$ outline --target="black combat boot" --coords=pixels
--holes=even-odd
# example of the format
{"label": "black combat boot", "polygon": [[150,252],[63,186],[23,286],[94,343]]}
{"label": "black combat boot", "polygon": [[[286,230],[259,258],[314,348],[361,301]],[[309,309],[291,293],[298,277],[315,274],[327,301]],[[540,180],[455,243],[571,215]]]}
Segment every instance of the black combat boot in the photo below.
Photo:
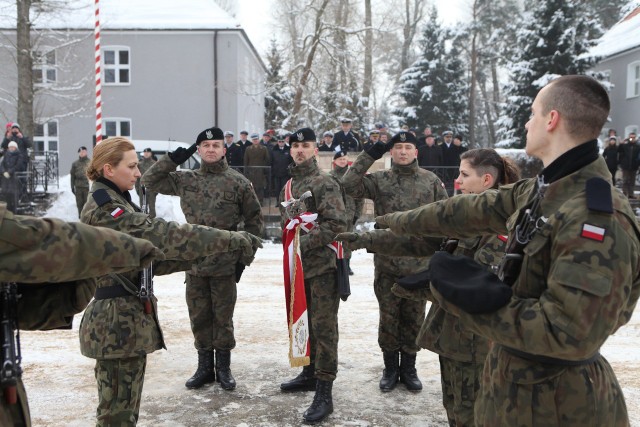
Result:
{"label": "black combat boot", "polygon": [[397,351],[384,351],[383,356],[385,368],[381,379],[379,385],[380,389],[384,392],[388,392],[392,390],[396,387],[398,381],[399,373],[399,355]]}
{"label": "black combat boot", "polygon": [[308,391],[314,391],[316,388],[316,380],[314,376],[315,369],[314,364],[309,364],[311,365],[304,366],[302,372],[298,376],[293,379],[280,384],[281,391],[287,392]]}
{"label": "black combat boot", "polygon": [[312,403],[308,409],[304,412],[303,417],[305,422],[310,424],[317,423],[325,419],[330,414],[333,412],[332,394],[332,381],[317,380],[316,392]]}
{"label": "black combat boot", "polygon": [[236,387],[236,382],[231,373],[230,368],[230,350],[216,350],[216,358],[215,362],[216,370],[215,368],[217,380],[221,385],[222,388],[226,390],[234,390]]}
{"label": "black combat boot", "polygon": [[198,350],[198,366],[196,371],[192,377],[186,382],[185,386],[190,389],[196,389],[201,387],[206,384],[215,382],[214,361],[214,356],[213,351],[202,350]]}
{"label": "black combat boot", "polygon": [[407,389],[411,391],[420,391],[423,387],[421,382],[417,375],[417,372],[415,367],[416,357],[416,353],[412,354],[401,352],[400,371],[400,382],[404,383]]}

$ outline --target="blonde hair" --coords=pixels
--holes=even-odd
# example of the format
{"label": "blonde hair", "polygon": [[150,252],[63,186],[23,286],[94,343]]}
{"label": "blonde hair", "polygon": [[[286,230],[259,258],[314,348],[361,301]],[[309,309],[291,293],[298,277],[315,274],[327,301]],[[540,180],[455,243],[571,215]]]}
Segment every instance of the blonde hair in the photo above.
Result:
{"label": "blonde hair", "polygon": [[131,141],[123,137],[113,137],[104,140],[99,144],[94,147],[92,159],[86,170],[86,176],[92,181],[96,181],[98,178],[103,177],[103,169],[104,165],[109,164],[114,167],[118,165],[123,158],[126,151],[135,150],[135,147]]}

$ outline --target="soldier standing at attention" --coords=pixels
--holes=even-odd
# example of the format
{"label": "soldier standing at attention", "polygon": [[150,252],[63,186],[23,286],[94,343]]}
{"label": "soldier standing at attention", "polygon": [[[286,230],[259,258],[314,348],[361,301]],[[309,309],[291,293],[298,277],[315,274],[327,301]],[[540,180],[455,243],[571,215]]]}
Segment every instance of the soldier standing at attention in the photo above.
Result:
{"label": "soldier standing at attention", "polygon": [[[367,151],[360,153],[342,180],[346,193],[356,199],[367,198],[373,200],[376,215],[412,209],[447,197],[443,184],[432,172],[421,169],[417,162],[416,137],[409,132],[402,131],[394,136],[388,144],[378,142]],[[379,386],[383,392],[393,391],[399,379],[410,391],[419,391],[423,388],[415,369],[416,355],[419,349],[416,343],[416,338],[425,315],[426,303],[399,298],[391,292],[391,287],[401,277],[416,273],[427,268],[429,258],[395,257],[374,255],[375,272],[374,289],[379,305],[380,316],[378,336],[378,342],[383,352],[384,370]],[[391,169],[367,174],[367,170],[390,149],[393,162]]]}
{"label": "soldier standing at attention", "polygon": [[[352,231],[360,216],[361,215],[364,203],[364,199],[355,199],[349,195],[345,195],[345,206],[347,213],[347,232]],[[347,153],[340,151],[333,156],[333,168],[330,173],[339,183],[341,180],[347,171],[349,167]],[[345,258],[347,261],[349,276],[354,274],[350,266],[351,250],[345,250]]]}
{"label": "soldier standing at attention", "polygon": [[[149,311],[140,298],[139,271],[129,273],[99,277],[94,299],[85,310],[79,331],[81,352],[85,356],[96,360],[95,375],[98,387],[97,426],[137,425],[147,354],[165,347],[157,316],[156,298],[151,295]],[[153,264],[153,274],[161,275],[189,269],[196,258],[241,250],[245,259],[250,259],[261,244],[259,239],[244,231],[240,232],[228,231],[197,225],[168,222],[158,218],[151,218],[132,203],[130,194],[140,173],[137,167],[138,157],[133,144],[126,137],[108,138],[95,147],[94,156],[87,170],[88,178],[94,182],[81,216],[83,222],[128,233],[133,236],[147,239],[164,251],[167,261]],[[177,164],[183,163],[194,151],[179,148],[172,153]]]}
{"label": "soldier standing at attention", "polygon": [[225,145],[225,149],[226,151],[225,156],[227,160],[228,165],[235,170],[242,173],[243,164],[244,150],[244,146],[240,143],[235,143],[233,140],[234,135],[232,131],[227,131],[224,133]]}
{"label": "soldier standing at attention", "polygon": [[[219,229],[236,231],[242,222],[244,230],[256,236],[263,235],[263,220],[260,205],[248,179],[228,166],[222,132],[218,127],[212,127],[199,133],[190,151],[197,149],[202,161],[200,169],[196,170],[175,171],[182,158],[175,154],[163,157],[143,176],[142,183],[158,193],[180,197],[182,210],[189,223],[215,227]],[[253,256],[246,258],[239,250],[209,257],[194,265],[186,276],[186,299],[198,357],[198,366],[196,372],[185,384],[187,388],[195,389],[217,380],[225,390],[235,390],[236,384],[230,370],[230,352],[235,346],[233,316],[237,295],[236,285],[246,265],[251,263]]]}
{"label": "soldier standing at attention", "polygon": [[[15,313],[3,313],[4,303],[0,305],[0,318],[9,317],[23,330],[48,330],[62,328],[70,328],[73,315],[84,309],[95,291],[95,280],[87,280],[95,275],[138,270],[154,260],[164,260],[164,254],[147,240],[138,239],[117,231],[89,226],[79,223],[67,223],[57,219],[15,215],[6,209],[6,204],[0,202],[0,265],[3,281],[21,282],[17,285],[17,292],[20,296],[14,304]],[[15,403],[9,403],[5,397],[9,395],[8,388],[3,387],[3,396],[0,400],[0,426],[31,426],[30,417],[26,393],[21,378],[21,371],[17,369],[15,381]],[[0,366],[4,367],[20,360],[5,360],[7,353],[3,351],[0,355]],[[7,294],[3,292],[0,299],[6,298]],[[28,351],[19,351],[24,355]],[[7,304],[12,307],[10,299]]]}
{"label": "soldier standing at attention", "polygon": [[[557,78],[540,90],[533,102],[527,128],[526,153],[542,160],[544,168],[538,177],[477,195],[464,195],[406,212],[388,214],[376,219],[381,226],[387,226],[396,234],[422,236],[445,233],[451,236],[468,237],[479,234],[509,233],[507,252],[511,259],[521,258],[521,264],[505,263],[501,270],[507,284],[487,278],[471,287],[435,280],[432,261],[431,290],[436,301],[448,312],[457,316],[465,328],[494,342],[484,365],[481,387],[475,405],[476,426],[629,426],[625,400],[612,368],[598,351],[608,337],[629,321],[639,296],[640,246],[638,224],[626,198],[612,187],[606,163],[599,154],[597,138],[609,114],[610,104],[607,92],[596,80],[586,76],[571,75]],[[472,314],[471,298],[497,286],[508,289],[504,303],[486,313]],[[529,234],[523,236],[523,245],[513,245],[517,224],[534,224]]]}
{"label": "soldier standing at attention", "polygon": [[[157,162],[150,147],[143,150],[143,158],[139,161],[138,168],[140,171],[141,175],[143,175]],[[149,215],[152,219],[156,217],[155,205],[157,193],[148,189],[146,194],[147,200],[149,207]],[[142,192],[141,177],[136,182],[135,188],[137,193],[139,197],[140,206],[142,206]]]}
{"label": "soldier standing at attention", "polygon": [[[336,276],[337,270],[335,254],[328,246],[337,234],[345,230],[347,221],[342,189],[339,182],[326,173],[320,170],[315,157],[318,151],[314,130],[303,128],[290,135],[291,155],[294,162],[289,169],[292,177],[290,181],[291,196],[296,199],[309,190],[312,196],[304,200],[306,211],[318,214],[317,225],[308,233],[300,236],[300,245],[309,320],[311,361],[296,378],[281,384],[281,390],[287,392],[315,390],[314,400],[304,414],[304,422],[319,422],[333,412],[332,385],[336,377],[338,365],[338,319],[339,297]],[[284,207],[280,207],[282,227],[288,218]],[[285,200],[286,185],[280,195],[280,200]]]}
{"label": "soldier standing at attention", "polygon": [[244,158],[244,175],[250,180],[257,195],[259,202],[263,203],[265,192],[265,188],[269,174],[267,169],[270,167],[271,162],[269,150],[266,145],[261,144],[257,132],[251,135],[251,145],[245,149]]}
{"label": "soldier standing at attention", "polygon": [[71,168],[70,174],[71,192],[75,195],[78,212],[79,217],[85,203],[86,203],[89,191],[89,182],[86,176],[86,170],[90,160],[87,154],[87,149],[85,146],[81,146],[78,150],[79,159],[73,162]]}

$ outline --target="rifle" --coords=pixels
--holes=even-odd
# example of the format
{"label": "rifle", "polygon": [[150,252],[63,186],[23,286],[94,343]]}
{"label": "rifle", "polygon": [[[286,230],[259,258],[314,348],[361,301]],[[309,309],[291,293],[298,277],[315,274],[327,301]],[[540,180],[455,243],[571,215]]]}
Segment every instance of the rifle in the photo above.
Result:
{"label": "rifle", "polygon": [[1,288],[0,295],[2,314],[1,319],[2,343],[2,366],[0,370],[0,385],[3,391],[6,402],[11,405],[17,403],[17,381],[22,372],[21,365],[21,356],[19,332],[17,318],[17,303],[18,299],[16,283],[2,283]]}
{"label": "rifle", "polygon": [[544,179],[538,175],[537,190],[536,195],[530,206],[521,213],[516,226],[515,232],[511,237],[497,271],[498,277],[505,283],[511,287],[514,283],[519,275],[524,256],[524,248],[530,242],[534,235],[548,219],[541,215],[536,217],[539,206],[549,185],[544,183]]}
{"label": "rifle", "polygon": [[[139,297],[144,306],[144,312],[147,314],[151,314],[153,290],[153,266],[151,262],[148,267],[144,268],[141,273]],[[142,197],[142,212],[149,215],[149,207],[147,198],[146,187],[141,185]]]}

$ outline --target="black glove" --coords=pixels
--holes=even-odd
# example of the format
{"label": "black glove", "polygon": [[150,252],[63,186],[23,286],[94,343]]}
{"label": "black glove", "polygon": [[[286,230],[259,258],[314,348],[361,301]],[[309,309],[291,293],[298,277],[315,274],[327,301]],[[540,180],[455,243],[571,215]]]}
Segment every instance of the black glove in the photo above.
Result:
{"label": "black glove", "polygon": [[179,165],[183,163],[189,159],[196,151],[197,147],[196,143],[195,143],[187,149],[180,147],[174,151],[167,154],[173,162]]}
{"label": "black glove", "polygon": [[502,281],[485,266],[478,263],[468,257],[452,255],[445,251],[435,252],[430,261],[431,284],[442,296],[447,301],[459,307],[466,312],[472,314],[478,314],[494,312],[509,303],[512,295],[512,289]]}
{"label": "black glove", "polygon": [[384,154],[385,153],[391,149],[392,144],[386,143],[386,144],[380,141],[378,141],[366,150],[366,153],[376,160],[381,158]]}
{"label": "black glove", "polygon": [[424,289],[428,289],[430,284],[430,270],[426,269],[417,273],[407,276],[398,279],[396,283],[400,286],[406,289],[413,290]]}
{"label": "black glove", "polygon": [[240,280],[244,270],[246,266],[242,263],[240,262],[236,262],[235,267],[235,279],[237,284]]}

